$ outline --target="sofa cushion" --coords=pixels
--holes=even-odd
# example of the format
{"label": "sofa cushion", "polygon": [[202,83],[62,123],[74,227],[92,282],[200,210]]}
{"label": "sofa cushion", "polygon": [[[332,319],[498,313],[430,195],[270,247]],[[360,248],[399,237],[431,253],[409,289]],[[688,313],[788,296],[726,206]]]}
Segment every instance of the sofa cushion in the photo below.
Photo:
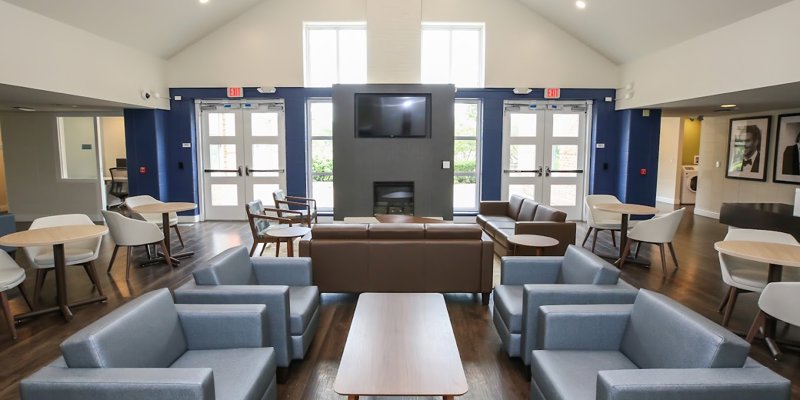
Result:
{"label": "sofa cushion", "polygon": [[522,204],[517,219],[519,221],[533,221],[539,204],[533,200],[529,199],[525,199]]}
{"label": "sofa cushion", "polygon": [[243,246],[238,246],[226,250],[213,257],[208,261],[209,267],[197,270],[193,273],[195,281],[199,285],[246,285],[257,284],[256,278],[247,249]]}
{"label": "sofa cushion", "polygon": [[333,224],[317,224],[313,226],[311,234],[314,239],[367,239],[369,226],[368,224],[355,224],[335,223]]}
{"label": "sofa cushion", "polygon": [[516,221],[488,221],[484,228],[487,234],[493,237],[497,235],[498,231],[502,229],[509,229],[514,230],[516,225]]}
{"label": "sofa cushion", "polygon": [[369,226],[369,239],[424,239],[425,235],[425,224],[407,223],[382,223],[380,224],[373,224]]}
{"label": "sofa cushion", "polygon": [[476,219],[483,229],[487,229],[489,223],[494,222],[503,222],[516,223],[516,221],[510,217],[504,216],[478,215]]}
{"label": "sofa cushion", "polygon": [[261,400],[268,387],[274,378],[276,371],[276,363],[273,348],[242,348],[238,349],[190,350],[173,363],[170,368],[211,368],[213,372],[215,395],[215,400]]}
{"label": "sofa cushion", "polygon": [[617,283],[619,277],[620,271],[605,260],[585,249],[571,244],[567,249],[563,261],[559,279],[560,283],[569,284],[601,284],[605,285]]}
{"label": "sofa cushion", "polygon": [[511,334],[516,334],[521,333],[522,329],[523,297],[525,288],[521,285],[499,285],[494,288],[494,300],[495,308]]}
{"label": "sofa cushion", "polygon": [[289,288],[290,304],[290,333],[293,335],[302,335],[309,323],[314,313],[319,307],[319,290],[317,286],[293,286]]}
{"label": "sofa cushion", "polygon": [[622,340],[621,351],[641,368],[741,368],[746,360],[751,345],[731,332],[682,305],[667,297],[647,290],[640,290],[634,303],[629,322]]}
{"label": "sofa cushion", "polygon": [[536,209],[536,213],[532,221],[540,221],[561,222],[565,222],[567,214],[562,211],[547,206],[541,205]]}
{"label": "sofa cushion", "polygon": [[67,365],[71,368],[167,368],[187,350],[187,346],[183,330],[169,290],[165,288],[145,294],[123,305],[79,331],[64,341],[60,347]]}
{"label": "sofa cushion", "polygon": [[495,233],[493,239],[502,246],[507,249],[511,249],[511,246],[508,241],[509,237],[515,234],[515,228],[499,228]]}
{"label": "sofa cushion", "polygon": [[425,224],[425,235],[426,239],[446,239],[444,240],[461,239],[466,240],[473,239],[478,240],[482,238],[483,231],[477,224],[449,224],[444,223],[440,224]]}
{"label": "sofa cushion", "polygon": [[525,198],[521,196],[517,195],[511,195],[509,199],[508,212],[507,216],[515,220],[516,220],[520,211],[523,202]]}
{"label": "sofa cushion", "polygon": [[534,350],[531,364],[532,378],[547,400],[596,400],[596,393],[597,372],[608,370],[617,370],[638,369],[636,365],[620,352],[616,351],[566,351]]}

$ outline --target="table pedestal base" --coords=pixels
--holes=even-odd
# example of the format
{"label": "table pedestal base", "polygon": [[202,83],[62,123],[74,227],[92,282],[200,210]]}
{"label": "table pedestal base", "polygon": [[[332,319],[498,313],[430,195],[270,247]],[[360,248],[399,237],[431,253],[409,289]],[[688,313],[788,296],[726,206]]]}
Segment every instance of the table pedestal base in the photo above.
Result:
{"label": "table pedestal base", "polygon": [[107,296],[99,296],[82,300],[76,302],[63,305],[59,305],[47,308],[36,310],[30,312],[14,315],[15,322],[20,322],[23,320],[38,316],[55,312],[61,312],[66,321],[70,321],[73,317],[70,307],[79,307],[85,305],[101,302],[107,302]]}

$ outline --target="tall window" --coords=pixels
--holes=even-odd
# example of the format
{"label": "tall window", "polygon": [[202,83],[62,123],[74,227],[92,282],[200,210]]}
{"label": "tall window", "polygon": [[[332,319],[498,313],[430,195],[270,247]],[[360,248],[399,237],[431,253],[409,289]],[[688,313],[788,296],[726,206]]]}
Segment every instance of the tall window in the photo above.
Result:
{"label": "tall window", "polygon": [[452,83],[459,87],[484,87],[484,24],[439,24],[427,23],[422,25],[421,83]]}
{"label": "tall window", "polygon": [[309,151],[310,155],[308,169],[310,197],[316,198],[318,210],[325,211],[333,211],[333,184],[332,121],[333,116],[331,99],[309,99],[307,105],[307,118]]}
{"label": "tall window", "polygon": [[305,30],[304,41],[305,58],[304,62],[306,87],[326,87],[336,83],[367,83],[367,32],[365,23],[335,24],[307,23],[303,25]]}
{"label": "tall window", "polygon": [[454,138],[454,211],[474,211],[478,209],[480,188],[480,167],[479,162],[481,130],[481,104],[479,100],[469,99],[457,99],[455,105]]}

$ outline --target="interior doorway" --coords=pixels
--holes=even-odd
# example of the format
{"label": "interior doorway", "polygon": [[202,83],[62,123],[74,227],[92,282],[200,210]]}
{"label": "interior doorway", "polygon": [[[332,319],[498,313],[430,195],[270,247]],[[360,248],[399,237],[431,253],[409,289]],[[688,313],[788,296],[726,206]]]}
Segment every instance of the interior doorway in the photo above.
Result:
{"label": "interior doorway", "polygon": [[659,162],[657,184],[657,201],[670,204],[695,204],[697,194],[698,180],[697,167],[700,161],[701,118],[693,117],[663,117],[661,123],[661,129],[659,149]]}

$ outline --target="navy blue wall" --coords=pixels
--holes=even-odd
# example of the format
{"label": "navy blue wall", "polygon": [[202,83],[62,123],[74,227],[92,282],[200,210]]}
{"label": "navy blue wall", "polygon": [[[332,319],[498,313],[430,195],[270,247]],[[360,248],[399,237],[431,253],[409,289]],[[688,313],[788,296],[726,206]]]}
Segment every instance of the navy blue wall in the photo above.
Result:
{"label": "navy blue wall", "polygon": [[[197,202],[199,198],[196,149],[196,127],[195,100],[227,99],[225,88],[199,88],[195,89],[171,89],[170,97],[181,96],[181,101],[171,100],[171,111],[151,110],[125,110],[126,136],[130,174],[130,190],[132,194],[150,194],[166,201],[186,201]],[[615,111],[613,102],[606,102],[605,98],[614,96],[614,89],[562,89],[561,100],[593,100],[592,119],[589,180],[590,193],[613,194],[626,201],[647,204],[654,203],[660,120],[660,111],[652,110],[650,118],[641,118],[641,110]],[[331,97],[331,88],[279,88],[275,94],[260,94],[253,88],[247,88],[244,96],[248,99],[284,99],[285,107],[287,192],[296,195],[306,195],[306,103],[309,98]],[[544,100],[543,89],[535,89],[528,95],[514,95],[511,89],[460,89],[455,97],[480,99],[483,105],[482,198],[486,200],[500,199],[501,176],[503,100]],[[148,172],[144,175],[138,174],[138,166],[147,166]],[[639,168],[648,168],[648,174],[642,177],[638,174]],[[597,143],[603,143],[606,148],[596,149]],[[182,143],[191,143],[191,148],[183,148]],[[186,214],[198,214],[197,210]]]}

